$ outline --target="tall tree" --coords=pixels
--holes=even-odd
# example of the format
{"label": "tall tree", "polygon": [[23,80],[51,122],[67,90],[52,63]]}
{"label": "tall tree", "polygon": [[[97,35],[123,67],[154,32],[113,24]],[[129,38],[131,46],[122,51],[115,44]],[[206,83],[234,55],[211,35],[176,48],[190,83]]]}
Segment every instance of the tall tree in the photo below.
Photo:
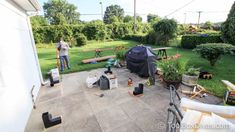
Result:
{"label": "tall tree", "polygon": [[124,15],[124,10],[118,5],[110,5],[112,6],[108,6],[106,9],[104,16],[104,23],[109,24],[113,22],[111,20],[113,19],[112,16],[116,16],[118,20],[119,21],[123,21]]}
{"label": "tall tree", "polygon": [[79,16],[80,16],[79,12],[75,11],[77,10],[77,7],[74,5],[69,3],[65,0],[49,0],[48,2],[44,3],[43,7],[44,11],[44,14],[46,18],[47,18],[51,25],[52,24],[57,25],[62,23],[65,24],[74,24],[79,22]]}
{"label": "tall tree", "polygon": [[43,26],[48,25],[48,22],[45,17],[37,15],[32,17],[31,16],[30,20],[33,27],[39,26]]}
{"label": "tall tree", "polygon": [[151,23],[155,23],[161,20],[161,19],[158,15],[152,14],[148,14],[147,17],[147,22]]}
{"label": "tall tree", "polygon": [[225,22],[222,25],[222,37],[224,40],[224,41],[232,44],[235,45],[235,1],[231,8],[227,18]]}
{"label": "tall tree", "polygon": [[123,20],[124,23],[125,21],[125,23],[134,21],[134,20],[133,16],[127,15],[126,15]]}
{"label": "tall tree", "polygon": [[137,16],[136,18],[138,22],[142,22],[142,17],[141,16]]}
{"label": "tall tree", "polygon": [[203,26],[205,29],[212,29],[213,27],[213,23],[209,21],[206,21]]}
{"label": "tall tree", "polygon": [[153,28],[154,30],[157,34],[156,42],[161,45],[167,45],[170,39],[172,39],[176,36],[177,28],[177,22],[173,19],[163,19],[153,25]]}

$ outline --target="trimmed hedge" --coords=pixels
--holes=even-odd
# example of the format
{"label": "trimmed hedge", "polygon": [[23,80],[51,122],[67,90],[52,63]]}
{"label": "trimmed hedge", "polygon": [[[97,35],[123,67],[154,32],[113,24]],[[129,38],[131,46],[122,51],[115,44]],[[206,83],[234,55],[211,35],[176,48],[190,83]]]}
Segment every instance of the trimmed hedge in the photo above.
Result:
{"label": "trimmed hedge", "polygon": [[181,45],[184,48],[188,49],[192,49],[196,47],[197,45],[207,43],[221,43],[223,42],[221,38],[221,35],[217,34],[202,34],[198,35],[198,34],[196,35],[186,35],[182,36]]}
{"label": "trimmed hedge", "polygon": [[149,43],[148,42],[147,37],[147,35],[143,35],[133,34],[128,34],[130,35],[126,35],[126,36],[122,38],[125,40],[131,40],[145,44]]}
{"label": "trimmed hedge", "polygon": [[76,46],[82,46],[87,44],[87,37],[83,34],[77,34],[76,37]]}
{"label": "trimmed hedge", "polygon": [[[55,25],[43,26],[33,27],[33,31],[34,37],[36,43],[56,43],[61,37],[66,41],[72,44],[73,45],[80,45],[76,43],[76,38],[77,34],[84,34],[88,40],[96,40],[115,39],[121,39],[127,35],[128,34],[133,34],[134,28],[134,24],[132,23],[122,23],[118,22],[110,24],[106,24],[106,25],[101,21],[95,20],[97,21],[92,21],[90,22],[77,25]],[[150,29],[149,24],[137,23],[137,33],[147,33]]]}
{"label": "trimmed hedge", "polygon": [[211,66],[214,66],[217,61],[219,60],[222,55],[229,54],[233,54],[233,52],[235,48],[235,46],[231,45],[232,44],[218,43],[209,43],[205,44],[197,45],[195,49],[193,51],[197,52],[202,58],[206,59],[210,62]]}
{"label": "trimmed hedge", "polygon": [[62,36],[64,40],[69,42],[73,39],[76,34],[81,33],[84,27],[84,25],[52,25],[48,26],[45,26],[33,27],[33,31],[35,42],[36,43],[54,43],[58,42],[58,41]]}

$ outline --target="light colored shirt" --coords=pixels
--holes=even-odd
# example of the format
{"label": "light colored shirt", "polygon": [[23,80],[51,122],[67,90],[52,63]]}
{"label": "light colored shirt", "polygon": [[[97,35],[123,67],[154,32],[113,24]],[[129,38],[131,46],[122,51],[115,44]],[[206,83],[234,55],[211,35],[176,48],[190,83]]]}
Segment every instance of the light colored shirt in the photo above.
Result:
{"label": "light colored shirt", "polygon": [[[59,48],[60,47],[59,54],[60,56],[67,56],[68,54],[69,45],[66,42],[62,41],[57,44],[57,48]],[[61,47],[60,47],[61,46]]]}

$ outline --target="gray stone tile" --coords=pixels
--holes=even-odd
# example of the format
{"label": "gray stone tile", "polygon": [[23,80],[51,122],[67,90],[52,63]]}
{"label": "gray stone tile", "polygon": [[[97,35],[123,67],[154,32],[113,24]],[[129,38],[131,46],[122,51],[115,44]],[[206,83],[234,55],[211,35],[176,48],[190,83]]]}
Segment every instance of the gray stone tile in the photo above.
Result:
{"label": "gray stone tile", "polygon": [[102,130],[105,131],[109,131],[115,128],[117,128],[125,124],[128,124],[129,120],[130,121],[128,117],[123,111],[120,107],[116,106],[112,107],[111,107],[103,110],[95,114],[98,121],[100,125]]}
{"label": "gray stone tile", "polygon": [[129,122],[117,128],[113,129],[107,132],[143,132],[136,124],[132,122]]}
{"label": "gray stone tile", "polygon": [[160,132],[165,131],[165,123],[162,119],[161,115],[157,114],[159,113],[151,112],[143,112],[139,114],[134,117],[134,123],[138,125],[137,126],[141,128],[144,132]]}
{"label": "gray stone tile", "polygon": [[62,96],[62,91],[60,87],[44,87],[42,91],[44,91],[39,94],[39,98],[38,98],[37,102],[42,102],[47,101],[58,98]]}
{"label": "gray stone tile", "polygon": [[[48,85],[41,88],[36,103],[37,109],[32,111],[25,130],[27,132],[55,131],[74,132],[141,132],[160,132],[165,130],[165,126],[167,115],[167,108],[169,107],[170,97],[170,92],[158,80],[154,86],[145,86],[144,91],[144,95],[140,97],[133,97],[128,94],[128,91],[133,91],[134,87],[141,83],[145,83],[148,79],[139,78],[136,74],[130,73],[128,69],[123,68],[117,69],[112,67],[112,71],[117,75],[118,79],[119,87],[111,90],[102,91],[98,87],[92,88],[86,88],[85,78],[91,74],[101,75],[106,68],[75,73],[62,75],[62,82],[52,87]],[[43,124],[41,116],[43,112],[47,112],[47,111],[51,113],[53,117],[58,116],[62,116],[62,124],[45,130]],[[206,98],[196,98],[196,100],[207,103],[215,104],[221,101],[221,99],[211,95]],[[133,80],[133,87],[127,87],[127,81],[130,76]],[[98,96],[101,94],[105,94],[102,98]],[[186,96],[184,95],[179,92],[181,96]]]}
{"label": "gray stone tile", "polygon": [[120,104],[120,106],[127,115],[131,118],[136,115],[138,115],[138,114],[143,112],[144,111],[150,112],[151,111],[150,107],[148,107],[145,103],[138,99],[134,99],[136,98],[133,99],[128,101],[124,103]]}
{"label": "gray stone tile", "polygon": [[93,113],[89,104],[85,104],[87,105],[77,106],[76,106],[68,108],[68,107],[63,109],[63,122],[64,130],[67,131],[74,131],[84,129],[88,124],[88,122],[91,122],[93,114]]}
{"label": "gray stone tile", "polygon": [[96,117],[93,115],[94,116],[89,116],[85,118],[81,118],[75,121],[71,121],[67,123],[65,123],[64,127],[64,131],[67,132],[100,132],[102,131],[100,127],[98,122],[97,121]]}

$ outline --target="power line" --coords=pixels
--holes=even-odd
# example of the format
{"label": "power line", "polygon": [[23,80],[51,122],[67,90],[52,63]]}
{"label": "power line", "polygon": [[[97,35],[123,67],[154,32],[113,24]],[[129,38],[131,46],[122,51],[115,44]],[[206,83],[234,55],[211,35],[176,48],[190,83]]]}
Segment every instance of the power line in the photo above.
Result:
{"label": "power line", "polygon": [[[100,13],[89,13],[87,14],[79,14],[81,15],[85,15],[83,16],[88,15],[104,15]],[[146,15],[148,14],[136,13],[137,16],[141,16]],[[123,12],[126,14],[135,14],[132,12]]]}
{"label": "power line", "polygon": [[167,17],[175,13],[184,8],[196,0],[191,0],[191,1],[187,3],[179,8],[178,8],[172,12],[165,16],[166,17]]}
{"label": "power line", "polygon": [[101,14],[79,14],[82,15],[103,15]]}
{"label": "power line", "polygon": [[[204,13],[228,13],[230,11],[201,11]],[[187,11],[185,12],[192,13],[198,13],[198,11]]]}

